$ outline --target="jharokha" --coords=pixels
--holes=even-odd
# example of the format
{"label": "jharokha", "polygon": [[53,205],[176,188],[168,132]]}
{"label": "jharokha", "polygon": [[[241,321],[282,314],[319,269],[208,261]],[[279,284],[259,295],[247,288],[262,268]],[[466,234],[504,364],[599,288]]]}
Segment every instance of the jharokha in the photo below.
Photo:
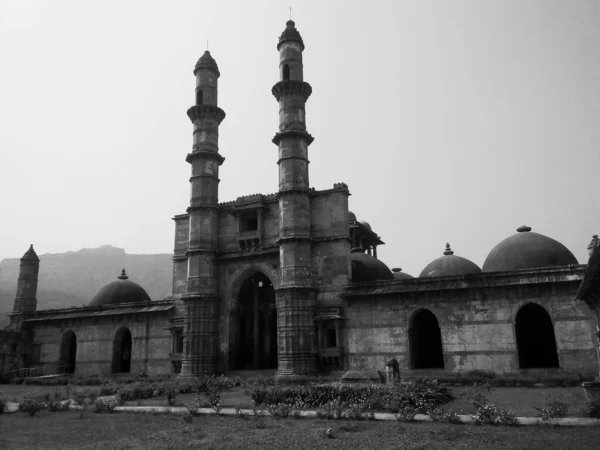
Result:
{"label": "jharokha", "polygon": [[[183,377],[243,370],[274,370],[278,378],[337,372],[343,380],[377,380],[388,363],[405,375],[480,370],[516,374],[533,371],[578,373],[585,377],[598,373],[596,325],[600,295],[600,264],[579,264],[573,254],[559,242],[522,226],[492,249],[481,267],[454,253],[449,244],[441,245],[440,254],[416,278],[377,260],[377,247],[384,244],[368,223],[349,211],[349,189],[345,183],[333,183],[331,189],[316,190],[310,186],[308,152],[313,139],[306,126],[306,104],[313,90],[303,75],[304,40],[290,19],[277,44],[279,55],[278,79],[271,91],[278,104],[279,126],[271,142],[278,148],[279,185],[276,194],[243,196],[232,202],[218,203],[219,171],[225,159],[219,152],[218,128],[227,115],[218,105],[219,68],[207,50],[195,65],[195,104],[186,112],[193,125],[193,146],[186,159],[191,168],[191,194],[186,212],[175,216],[172,297],[154,300],[124,272],[99,291],[85,307],[38,311],[36,296],[40,261],[32,246],[22,258],[15,302],[8,327],[0,332],[0,374],[42,373],[108,374],[112,373],[179,374]],[[600,242],[595,236],[589,246],[591,257]]]}

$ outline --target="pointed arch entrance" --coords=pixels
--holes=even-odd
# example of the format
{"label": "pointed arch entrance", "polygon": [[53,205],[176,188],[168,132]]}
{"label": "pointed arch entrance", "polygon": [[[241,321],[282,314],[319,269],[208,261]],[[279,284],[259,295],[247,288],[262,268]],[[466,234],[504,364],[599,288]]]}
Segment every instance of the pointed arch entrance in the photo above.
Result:
{"label": "pointed arch entrance", "polygon": [[547,311],[540,305],[533,303],[529,303],[521,308],[517,314],[515,327],[520,369],[539,368],[555,368],[559,367],[559,363],[554,328],[550,317]]}
{"label": "pointed arch entrance", "polygon": [[116,332],[113,345],[112,373],[129,373],[131,369],[132,339],[130,330],[126,327],[122,327]]}
{"label": "pointed arch entrance", "polygon": [[273,284],[269,278],[261,272],[254,272],[246,277],[241,283],[236,299],[236,306],[232,311],[230,318],[230,341],[229,370],[260,370],[277,368],[277,317],[275,305],[275,296]]}
{"label": "pointed arch entrance", "polygon": [[440,327],[436,317],[430,310],[422,309],[415,314],[410,325],[409,330],[410,348],[412,367],[416,369],[444,368],[443,351]]}
{"label": "pointed arch entrance", "polygon": [[61,372],[67,374],[71,374],[75,373],[76,363],[77,343],[77,339],[75,334],[71,329],[63,334],[61,339],[60,356],[60,360],[59,364]]}

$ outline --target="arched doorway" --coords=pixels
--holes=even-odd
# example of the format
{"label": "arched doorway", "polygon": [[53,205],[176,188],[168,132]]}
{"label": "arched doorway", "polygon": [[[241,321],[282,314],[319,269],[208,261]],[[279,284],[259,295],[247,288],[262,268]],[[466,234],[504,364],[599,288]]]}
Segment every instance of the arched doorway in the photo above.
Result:
{"label": "arched doorway", "polygon": [[541,306],[533,303],[529,303],[521,308],[518,313],[516,319],[516,337],[520,369],[537,368],[554,368],[559,366],[557,350],[554,329],[551,319],[547,311]]}
{"label": "arched doorway", "polygon": [[77,341],[75,334],[71,329],[63,334],[61,339],[60,356],[60,372],[67,374],[71,374],[75,373],[76,363]]}
{"label": "arched doorway", "polygon": [[128,328],[122,327],[116,332],[113,344],[113,349],[112,372],[115,373],[129,373],[131,369],[132,339],[131,333]]}
{"label": "arched doorway", "polygon": [[277,319],[274,288],[272,283],[267,276],[260,272],[256,272],[243,281],[237,297],[237,306],[230,319],[230,324],[233,334],[229,365],[230,369],[247,370],[251,369],[255,370],[272,369],[277,368]]}
{"label": "arched doorway", "polygon": [[438,321],[435,315],[429,310],[423,309],[416,313],[412,320],[409,330],[410,349],[412,366],[415,369],[442,368],[444,367],[441,333]]}

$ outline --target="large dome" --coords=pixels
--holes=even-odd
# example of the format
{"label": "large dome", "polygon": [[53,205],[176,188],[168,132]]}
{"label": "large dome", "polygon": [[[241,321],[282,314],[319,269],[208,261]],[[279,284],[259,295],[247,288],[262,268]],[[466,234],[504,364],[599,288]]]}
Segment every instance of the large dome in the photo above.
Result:
{"label": "large dome", "polygon": [[530,227],[522,226],[517,229],[517,233],[503,240],[490,251],[483,265],[483,272],[508,271],[522,269],[530,269],[542,267],[561,266],[578,264],[577,258],[562,244],[551,238],[531,231]]}
{"label": "large dome", "polygon": [[364,282],[391,279],[395,279],[389,268],[381,261],[374,257],[364,253],[364,248],[355,248],[351,250],[349,257],[351,263],[352,281],[355,282]]}
{"label": "large dome", "polygon": [[480,273],[481,269],[476,264],[465,258],[454,255],[454,253],[451,249],[448,242],[442,256],[436,259],[430,263],[424,268],[419,276],[420,278],[425,277],[452,276],[472,274]]}
{"label": "large dome", "polygon": [[151,301],[150,297],[144,289],[138,284],[129,280],[124,268],[121,274],[116,281],[111,282],[105,286],[97,293],[89,304],[89,306],[95,306],[110,305],[122,303],[139,303]]}

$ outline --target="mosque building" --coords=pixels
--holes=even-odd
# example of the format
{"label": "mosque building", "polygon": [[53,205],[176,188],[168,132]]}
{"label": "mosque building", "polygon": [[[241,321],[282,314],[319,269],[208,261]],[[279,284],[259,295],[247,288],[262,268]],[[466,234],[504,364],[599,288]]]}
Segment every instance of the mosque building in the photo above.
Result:
{"label": "mosque building", "polygon": [[[155,301],[124,272],[100,290],[85,307],[38,311],[36,296],[40,260],[32,247],[23,255],[14,307],[8,327],[0,332],[0,374],[26,369],[31,373],[107,374],[128,372],[147,375],[176,373],[185,376],[241,370],[276,370],[277,377],[292,377],[339,370],[345,380],[374,379],[389,359],[396,359],[403,375],[480,370],[514,374],[530,371],[577,373],[589,377],[597,372],[596,318],[578,293],[585,286],[587,296],[598,296],[600,266],[581,265],[564,245],[523,225],[492,249],[481,267],[454,252],[449,244],[416,278],[377,260],[377,247],[385,244],[366,221],[349,211],[349,189],[345,183],[335,182],[330,189],[316,190],[309,183],[308,150],[313,138],[305,126],[306,105],[313,88],[304,80],[302,54],[306,46],[291,19],[278,40],[279,81],[271,88],[279,109],[279,124],[272,141],[278,148],[279,185],[276,194],[242,196],[231,202],[218,203],[219,170],[225,159],[219,152],[218,129],[226,114],[218,105],[219,68],[207,50],[195,65],[195,104],[186,111],[193,125],[193,146],[186,158],[191,167],[191,194],[186,212],[175,216],[172,297]],[[596,235],[589,246],[591,256],[600,243]]]}

